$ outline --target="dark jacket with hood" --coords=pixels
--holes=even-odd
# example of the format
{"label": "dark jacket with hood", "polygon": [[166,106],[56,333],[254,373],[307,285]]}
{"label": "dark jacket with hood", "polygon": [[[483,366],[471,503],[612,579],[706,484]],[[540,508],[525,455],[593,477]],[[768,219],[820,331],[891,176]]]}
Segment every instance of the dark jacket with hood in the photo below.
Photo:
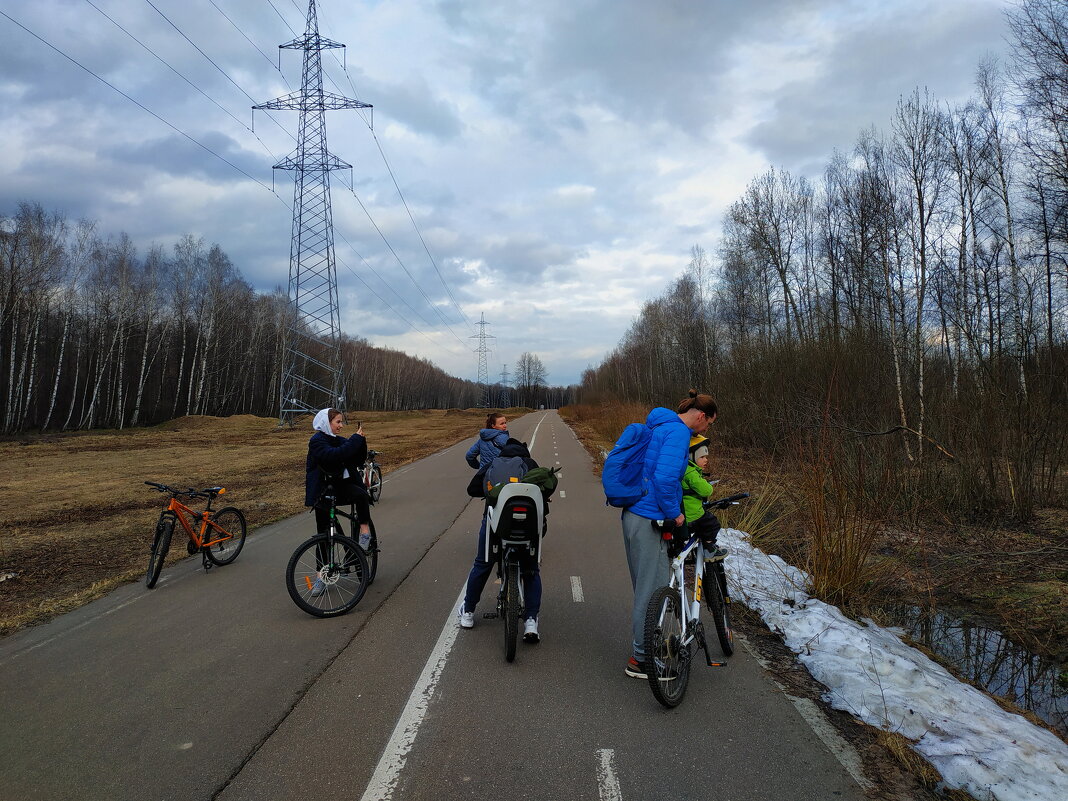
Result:
{"label": "dark jacket with hood", "polygon": [[365,461],[367,454],[366,440],[362,435],[354,434],[348,438],[330,435],[318,430],[310,439],[306,464],[306,487],[305,506],[313,506],[319,498],[327,478],[336,476],[339,481],[344,470],[348,468],[350,475],[346,482],[362,487],[358,471]]}

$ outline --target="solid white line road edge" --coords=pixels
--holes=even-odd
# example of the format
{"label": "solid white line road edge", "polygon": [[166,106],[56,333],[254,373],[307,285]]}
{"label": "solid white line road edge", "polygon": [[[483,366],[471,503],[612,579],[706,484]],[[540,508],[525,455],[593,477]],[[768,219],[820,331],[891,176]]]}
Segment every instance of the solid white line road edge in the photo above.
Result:
{"label": "solid white line road edge", "polygon": [[387,801],[391,799],[408,754],[412,747],[435,691],[449,653],[455,641],[459,627],[454,619],[454,614],[465,594],[466,583],[450,610],[443,629],[427,662],[413,689],[363,795],[360,801]]}

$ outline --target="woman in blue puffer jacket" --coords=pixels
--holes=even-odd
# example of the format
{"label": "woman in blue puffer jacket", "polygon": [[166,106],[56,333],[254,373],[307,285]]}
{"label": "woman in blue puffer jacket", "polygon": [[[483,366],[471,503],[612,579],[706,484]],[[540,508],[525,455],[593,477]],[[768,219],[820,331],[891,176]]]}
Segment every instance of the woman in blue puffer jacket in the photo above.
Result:
{"label": "woman in blue puffer jacket", "polygon": [[499,453],[509,438],[506,415],[500,413],[490,413],[487,418],[485,428],[481,429],[476,440],[466,454],[466,462],[475,469],[482,469],[487,467]]}

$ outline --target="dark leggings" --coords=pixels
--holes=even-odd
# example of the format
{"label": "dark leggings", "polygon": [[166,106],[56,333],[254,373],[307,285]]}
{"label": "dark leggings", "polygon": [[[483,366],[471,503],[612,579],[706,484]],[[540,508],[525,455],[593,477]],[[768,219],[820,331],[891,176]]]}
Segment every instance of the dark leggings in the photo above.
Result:
{"label": "dark leggings", "polygon": [[[351,482],[346,482],[337,487],[336,506],[352,505],[357,524],[370,522],[369,503],[369,498],[362,485]],[[322,500],[314,508],[317,533],[324,534],[329,532],[330,525],[329,502]],[[317,547],[318,562],[320,566],[329,560],[327,542],[323,541]],[[359,533],[357,528],[352,533],[353,538],[358,538]],[[344,533],[343,526],[340,531]]]}
{"label": "dark leggings", "polygon": [[[366,523],[370,520],[369,503],[369,496],[362,485],[351,481],[346,481],[337,488],[336,505],[340,507],[350,503],[354,508],[356,518],[359,523]],[[329,503],[322,499],[314,508],[317,533],[327,533],[329,529]],[[354,536],[359,532],[353,532]]]}

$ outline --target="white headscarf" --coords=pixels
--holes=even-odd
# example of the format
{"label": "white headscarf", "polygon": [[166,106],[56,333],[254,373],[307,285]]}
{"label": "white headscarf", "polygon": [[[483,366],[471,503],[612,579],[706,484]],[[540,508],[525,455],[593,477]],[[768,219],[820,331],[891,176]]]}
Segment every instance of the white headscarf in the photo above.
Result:
{"label": "white headscarf", "polygon": [[[330,408],[318,411],[313,420],[313,429],[321,432],[330,436],[335,436],[330,426]],[[347,479],[350,475],[347,467],[343,472],[342,477]]]}
{"label": "white headscarf", "polygon": [[330,415],[329,417],[330,408],[325,408],[316,413],[312,425],[313,429],[333,437],[333,433],[330,426]]}

